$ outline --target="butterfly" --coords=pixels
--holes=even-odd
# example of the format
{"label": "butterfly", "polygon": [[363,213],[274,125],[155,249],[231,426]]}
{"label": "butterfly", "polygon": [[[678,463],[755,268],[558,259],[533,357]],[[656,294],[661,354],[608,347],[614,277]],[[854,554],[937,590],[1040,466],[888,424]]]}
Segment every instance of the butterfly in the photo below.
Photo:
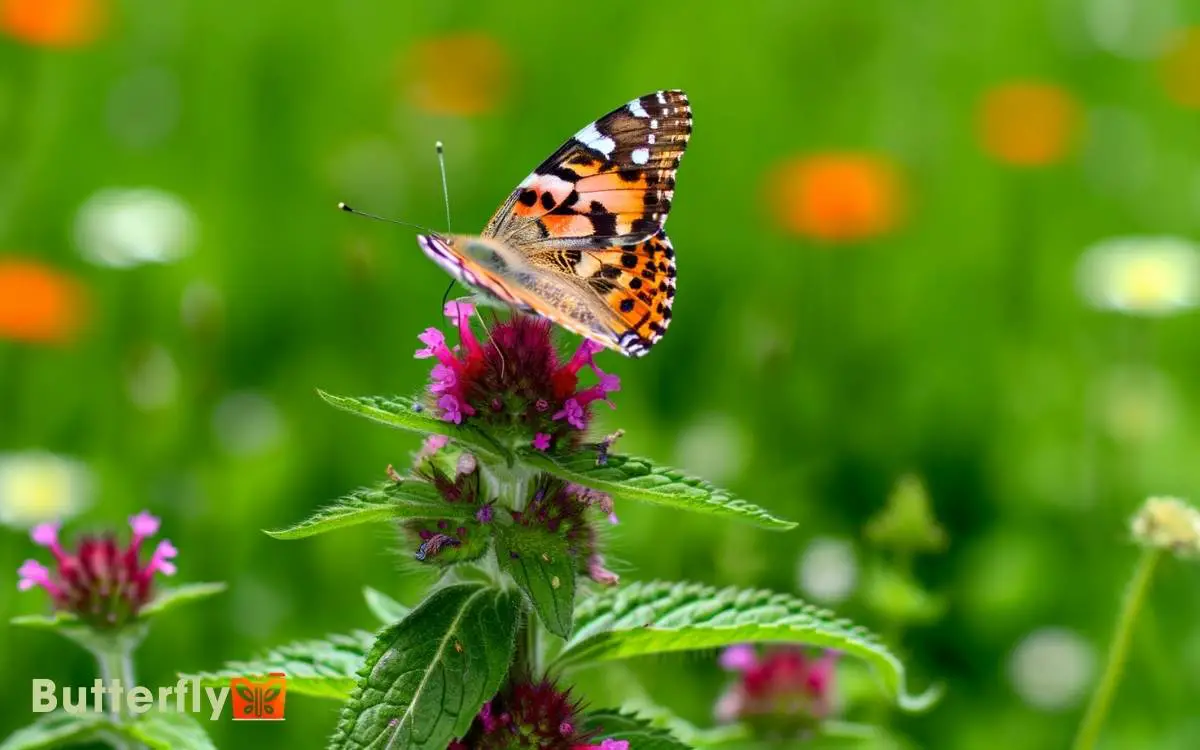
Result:
{"label": "butterfly", "polygon": [[677,89],[642,95],[583,128],[566,142],[515,188],[479,235],[419,234],[418,241],[425,254],[474,291],[517,310],[545,317],[568,330],[628,356],[644,356],[663,335],[669,325],[675,289],[675,252],[664,228],[674,193],[676,172],[692,131],[692,115],[687,95]]}

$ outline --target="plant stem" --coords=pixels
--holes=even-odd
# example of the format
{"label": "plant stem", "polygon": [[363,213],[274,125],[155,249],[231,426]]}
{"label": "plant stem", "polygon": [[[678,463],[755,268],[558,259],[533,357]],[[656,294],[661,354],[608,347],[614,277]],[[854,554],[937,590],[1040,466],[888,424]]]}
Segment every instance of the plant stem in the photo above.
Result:
{"label": "plant stem", "polygon": [[1094,747],[1121,678],[1128,653],[1135,622],[1142,607],[1157,564],[1162,555],[1162,549],[1148,548],[1143,553],[1127,587],[1103,673],[1091,698],[1073,745],[1073,750],[1090,750]]}
{"label": "plant stem", "polygon": [[[122,690],[127,692],[132,686],[132,682],[126,682],[124,662],[130,657],[128,651],[118,647],[118,641],[114,640],[113,644],[106,648],[92,650],[97,661],[102,682],[106,688],[113,688],[115,679],[120,679]],[[109,720],[114,724],[121,724],[124,718],[116,694],[110,692],[107,697],[105,712]],[[105,740],[116,750],[130,750],[130,744],[115,734],[106,733]]]}
{"label": "plant stem", "polygon": [[513,663],[510,672],[510,680],[514,682],[526,682],[531,681],[533,670],[533,661],[535,654],[531,647],[532,642],[531,633],[533,626],[528,612],[523,611],[518,615],[519,619],[515,640],[515,650]]}

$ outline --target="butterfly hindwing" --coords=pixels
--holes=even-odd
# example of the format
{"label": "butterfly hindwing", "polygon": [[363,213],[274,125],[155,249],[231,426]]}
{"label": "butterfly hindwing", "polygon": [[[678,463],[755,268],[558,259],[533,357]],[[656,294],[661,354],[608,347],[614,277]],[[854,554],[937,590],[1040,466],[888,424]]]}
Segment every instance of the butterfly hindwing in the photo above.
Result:
{"label": "butterfly hindwing", "polygon": [[692,130],[692,116],[688,99],[682,91],[661,91],[637,98],[583,128],[530,174],[507,199],[483,233],[516,245],[596,246],[639,243],[654,234],[664,225],[673,199],[676,171]]}

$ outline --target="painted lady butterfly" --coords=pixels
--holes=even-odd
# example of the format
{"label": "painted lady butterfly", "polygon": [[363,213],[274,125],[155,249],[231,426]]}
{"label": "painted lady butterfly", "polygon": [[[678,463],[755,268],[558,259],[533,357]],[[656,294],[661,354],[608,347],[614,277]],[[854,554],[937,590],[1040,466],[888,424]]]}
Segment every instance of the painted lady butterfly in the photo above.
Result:
{"label": "painted lady butterfly", "polygon": [[582,129],[529,175],[509,196],[479,236],[430,234],[417,237],[424,252],[452,275],[482,294],[519,310],[540,315],[573,332],[630,356],[643,356],[662,336],[670,321],[675,285],[674,249],[663,229],[674,193],[675,174],[693,128],[689,102],[683,91],[671,90],[641,96]]}

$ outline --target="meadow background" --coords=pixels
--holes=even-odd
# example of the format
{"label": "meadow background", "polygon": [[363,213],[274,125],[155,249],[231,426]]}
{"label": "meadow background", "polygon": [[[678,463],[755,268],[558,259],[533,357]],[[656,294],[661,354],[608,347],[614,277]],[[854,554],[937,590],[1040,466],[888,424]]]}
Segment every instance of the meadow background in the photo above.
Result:
{"label": "meadow background", "polygon": [[[16,594],[15,569],[36,551],[24,529],[47,516],[73,515],[68,531],[114,527],[145,507],[179,548],[179,581],[228,580],[228,593],[163,618],[139,651],[140,681],[154,686],[287,641],[370,626],[364,583],[411,602],[429,581],[388,533],[362,528],[298,542],[275,542],[258,531],[287,524],[407,458],[418,440],[333,411],[314,393],[415,393],[429,365],[413,359],[417,332],[437,322],[446,276],[419,253],[411,231],[338,213],[336,201],[440,229],[445,223],[433,142],[444,140],[454,229],[477,232],[515,184],[573,131],[632,97],[661,88],[685,88],[696,117],[668,228],[678,252],[678,292],[671,331],[646,359],[599,358],[623,379],[616,412],[600,411],[600,432],[625,428],[621,449],[697,471],[800,525],[785,535],[648,507],[621,506],[609,557],[625,579],[671,578],[773,588],[810,597],[886,634],[911,667],[915,688],[944,680],[948,695],[928,716],[895,716],[850,668],[844,678],[847,717],[884,723],[917,748],[1065,748],[1106,645],[1116,604],[1135,557],[1126,520],[1148,494],[1200,498],[1200,345],[1193,308],[1199,295],[1200,161],[1200,6],[1180,0],[1013,0],[1001,3],[793,0],[738,3],[379,2],[0,0],[0,522],[0,569],[15,573],[0,589],[0,620],[45,607],[42,593]],[[1172,560],[1157,579],[1107,731],[1105,748],[1194,748],[1200,745],[1200,571]],[[90,657],[47,633],[0,629],[0,738],[28,721],[31,678],[90,685]],[[585,680],[593,695],[631,694],[635,678],[650,698],[704,724],[726,680],[710,655],[656,659]],[[903,476],[919,477],[944,537],[917,557],[881,551],[863,532]],[[335,722],[335,704],[296,696],[284,724],[212,723],[218,747],[320,748]]]}

